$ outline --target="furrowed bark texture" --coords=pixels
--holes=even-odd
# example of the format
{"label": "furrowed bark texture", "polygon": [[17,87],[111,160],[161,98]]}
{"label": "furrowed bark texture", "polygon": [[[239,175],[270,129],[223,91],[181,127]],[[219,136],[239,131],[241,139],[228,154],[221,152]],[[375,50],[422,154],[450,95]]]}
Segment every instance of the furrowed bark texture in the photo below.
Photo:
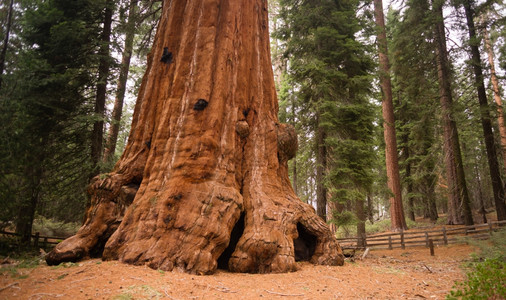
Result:
{"label": "furrowed bark texture", "polygon": [[374,0],[374,10],[376,23],[378,32],[377,36],[378,40],[378,50],[380,74],[380,82],[382,94],[382,110],[385,145],[386,169],[387,170],[388,186],[393,195],[390,199],[391,228],[396,231],[400,230],[407,229],[404,213],[403,206],[398,161],[394,111],[393,107],[391,82],[390,75],[390,68],[388,56],[386,33],[383,10],[382,0]]}
{"label": "furrowed bark texture", "polygon": [[[301,202],[295,195],[288,179],[287,160],[295,155],[297,140],[293,127],[278,123],[277,114],[278,109],[270,57],[266,1],[207,0],[201,1],[172,0],[164,2],[163,12],[134,113],[132,128],[126,149],[112,173],[96,178],[90,189],[92,203],[86,222],[76,235],[61,243],[46,259],[51,264],[77,259],[99,253],[101,244],[106,241],[102,257],[133,264],[145,264],[155,269],[170,270],[176,268],[190,273],[211,274],[219,266],[237,272],[284,272],[296,270],[295,260],[308,260],[316,264],[343,265],[342,251],[326,225],[315,213],[312,207]],[[172,55],[172,61],[161,62],[165,46]]]}
{"label": "furrowed bark texture", "polygon": [[436,62],[438,71],[438,75],[440,102],[442,113],[443,128],[445,164],[449,190],[448,195],[448,206],[447,221],[449,225],[461,224],[464,223],[460,207],[470,203],[463,165],[458,132],[456,123],[453,117],[452,110],[453,103],[451,90],[450,71],[450,67],[448,59],[448,52],[446,46],[446,42],[442,4],[433,0],[434,17],[436,18],[435,32],[436,48]]}

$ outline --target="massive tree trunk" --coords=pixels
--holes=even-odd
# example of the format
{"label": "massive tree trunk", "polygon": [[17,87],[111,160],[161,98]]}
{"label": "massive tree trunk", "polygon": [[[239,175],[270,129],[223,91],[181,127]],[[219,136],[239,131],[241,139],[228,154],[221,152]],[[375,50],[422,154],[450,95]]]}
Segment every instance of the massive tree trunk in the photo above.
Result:
{"label": "massive tree trunk", "polygon": [[463,205],[469,206],[470,201],[464,171],[456,122],[453,118],[452,108],[453,104],[451,88],[450,73],[450,67],[448,59],[448,54],[446,46],[446,40],[442,4],[440,1],[433,1],[434,16],[436,20],[435,30],[436,50],[436,60],[438,71],[438,75],[440,102],[442,109],[444,148],[445,165],[449,191],[448,196],[448,206],[447,221],[450,225],[463,223],[460,207]]}
{"label": "massive tree trunk", "polygon": [[115,153],[117,142],[125,95],[131,59],[133,51],[133,44],[136,30],[135,26],[136,18],[135,19],[138,4],[138,0],[131,0],[130,2],[126,27],[125,41],[124,46],[117,85],[116,95],[112,114],[112,118],[103,157],[104,162],[111,161]]}
{"label": "massive tree trunk", "polygon": [[284,272],[296,270],[295,260],[308,260],[315,264],[343,265],[342,251],[326,225],[315,213],[314,209],[296,198],[288,178],[287,160],[294,156],[296,149],[296,135],[292,127],[279,123],[277,117],[278,109],[269,50],[267,3],[262,0],[241,1],[227,0],[185,1],[164,1],[161,19],[135,109],[129,141],[122,156],[111,174],[95,177],[89,189],[92,199],[86,222],[76,235],[59,244],[46,258],[49,265],[72,260],[103,253],[103,260],[118,259],[123,262],[165,270],[176,268],[190,273],[207,274],[214,272],[218,266],[237,272]]}
{"label": "massive tree trunk", "polygon": [[[481,64],[481,59],[474,21],[474,13],[472,5],[473,0],[464,0],[463,4],[465,11],[467,22],[470,42],[471,62],[473,68],[480,110],[481,120],[488,160],[490,175],[491,179],[496,210],[498,220],[506,220],[506,214],[505,193],[502,181],[498,162],[497,158],[496,145],[492,128],[492,123],[489,111],[490,109],[487,98]],[[472,215],[470,206],[463,205],[466,218],[466,226],[470,221],[472,225]]]}
{"label": "massive tree trunk", "polygon": [[386,33],[383,10],[382,0],[374,0],[375,17],[378,33],[378,42],[380,73],[380,80],[382,95],[382,105],[385,146],[386,166],[388,182],[388,186],[393,195],[390,199],[390,205],[391,225],[393,230],[400,230],[407,229],[403,208],[399,171],[397,151],[397,145],[395,129],[395,120],[393,107],[391,81],[390,76],[390,69],[388,55]]}

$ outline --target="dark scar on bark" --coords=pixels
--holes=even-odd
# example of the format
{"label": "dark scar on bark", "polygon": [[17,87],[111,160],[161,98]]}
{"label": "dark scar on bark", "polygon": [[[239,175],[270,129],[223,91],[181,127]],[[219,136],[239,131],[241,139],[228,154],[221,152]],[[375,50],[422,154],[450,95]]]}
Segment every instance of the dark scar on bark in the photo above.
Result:
{"label": "dark scar on bark", "polygon": [[168,51],[168,47],[164,47],[163,53],[161,58],[160,61],[162,62],[170,65],[173,61],[173,57],[172,52],[170,52]]}
{"label": "dark scar on bark", "polygon": [[209,102],[204,99],[199,99],[194,105],[193,109],[198,111],[202,111],[203,110],[207,107],[208,103]]}
{"label": "dark scar on bark", "polygon": [[170,197],[173,198],[175,200],[180,200],[182,198],[182,194],[177,194]]}

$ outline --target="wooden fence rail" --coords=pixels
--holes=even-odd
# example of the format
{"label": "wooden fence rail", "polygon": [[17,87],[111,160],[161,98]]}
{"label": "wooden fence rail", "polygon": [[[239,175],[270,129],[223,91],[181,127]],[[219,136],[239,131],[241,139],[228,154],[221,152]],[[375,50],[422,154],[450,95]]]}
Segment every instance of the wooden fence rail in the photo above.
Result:
{"label": "wooden fence rail", "polygon": [[[45,236],[41,236],[39,232],[37,232],[31,235],[31,245],[33,242],[33,248],[38,249],[41,245],[44,249],[45,248],[49,245],[55,245],[68,237],[59,237]],[[0,231],[0,235],[9,236],[14,236],[19,237],[20,235],[14,232]]]}
{"label": "wooden fence rail", "polygon": [[462,243],[462,236],[470,236],[476,239],[488,239],[493,232],[498,230],[502,226],[506,225],[506,221],[499,221],[485,224],[480,224],[469,226],[450,227],[448,228],[444,226],[440,229],[423,230],[413,231],[402,231],[394,233],[371,235],[363,237],[343,238],[338,238],[339,243],[343,249],[357,249],[361,248],[382,249],[388,249],[412,247],[428,247],[431,239],[434,245],[445,245],[457,243]]}

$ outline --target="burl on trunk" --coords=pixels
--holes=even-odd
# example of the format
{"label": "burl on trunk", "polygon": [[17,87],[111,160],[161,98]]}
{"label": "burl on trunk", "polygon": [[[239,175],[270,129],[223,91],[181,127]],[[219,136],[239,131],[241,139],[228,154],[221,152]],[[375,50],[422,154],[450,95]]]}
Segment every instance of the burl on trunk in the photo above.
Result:
{"label": "burl on trunk", "polygon": [[292,127],[279,123],[277,116],[278,109],[269,50],[267,4],[265,0],[166,0],[163,4],[163,12],[136,105],[128,144],[122,156],[111,173],[95,177],[88,190],[92,200],[85,222],[76,235],[60,243],[46,258],[49,265],[101,255],[105,260],[118,259],[123,262],[165,270],[180,269],[195,274],[211,274],[219,267],[236,272],[284,272],[296,270],[295,260],[308,260],[314,264],[343,265],[342,251],[323,220],[316,215],[312,207],[300,201],[292,190],[288,177],[287,160],[294,156],[297,146],[296,134]]}

